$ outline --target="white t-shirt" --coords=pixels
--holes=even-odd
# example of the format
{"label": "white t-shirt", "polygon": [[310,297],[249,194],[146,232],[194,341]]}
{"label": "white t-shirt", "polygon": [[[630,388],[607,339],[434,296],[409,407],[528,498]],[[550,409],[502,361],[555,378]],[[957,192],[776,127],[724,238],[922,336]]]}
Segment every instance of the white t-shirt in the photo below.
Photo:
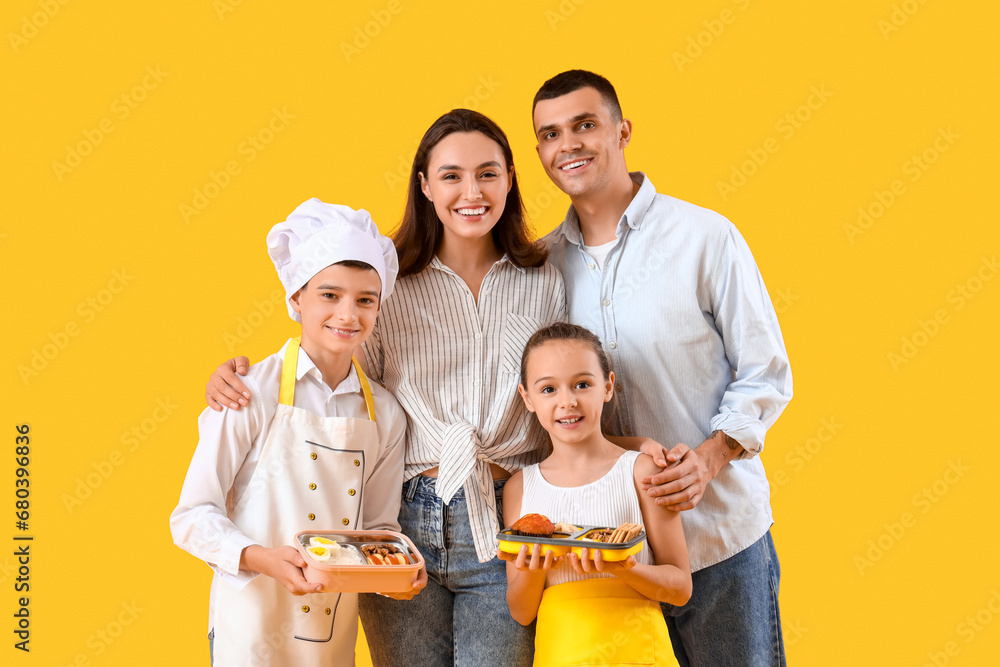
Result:
{"label": "white t-shirt", "polygon": [[604,244],[596,246],[590,246],[584,245],[585,252],[591,256],[595,261],[599,268],[603,270],[603,266],[606,259],[611,250],[618,241],[617,237]]}

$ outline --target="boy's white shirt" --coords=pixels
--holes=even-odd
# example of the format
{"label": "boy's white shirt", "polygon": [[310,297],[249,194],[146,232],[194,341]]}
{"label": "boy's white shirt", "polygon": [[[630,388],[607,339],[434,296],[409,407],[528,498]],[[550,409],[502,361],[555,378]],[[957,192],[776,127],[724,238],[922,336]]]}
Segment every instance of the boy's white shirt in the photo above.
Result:
{"label": "boy's white shirt", "polygon": [[[252,397],[248,406],[236,412],[227,408],[220,413],[207,408],[199,417],[199,441],[182,488],[179,502],[170,518],[171,531],[176,545],[208,563],[217,574],[213,586],[221,579],[238,590],[246,586],[258,574],[239,569],[240,556],[244,548],[254,543],[228,517],[250,482],[277,408],[282,362],[287,342],[280,351],[251,366],[243,381]],[[405,446],[406,416],[393,394],[371,381],[379,439],[379,457],[364,489],[364,529],[398,530],[398,516]],[[359,379],[352,365],[348,375],[333,391],[323,382],[321,373],[304,350],[300,348],[296,376],[295,406],[321,416],[369,419]]]}

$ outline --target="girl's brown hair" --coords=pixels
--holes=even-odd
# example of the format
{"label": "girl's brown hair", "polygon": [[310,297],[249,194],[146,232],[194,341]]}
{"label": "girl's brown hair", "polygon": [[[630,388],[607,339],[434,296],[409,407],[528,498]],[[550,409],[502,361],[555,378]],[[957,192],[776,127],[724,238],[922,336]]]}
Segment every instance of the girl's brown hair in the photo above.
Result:
{"label": "girl's brown hair", "polygon": [[433,204],[422,193],[419,173],[426,174],[430,154],[435,146],[450,134],[478,132],[497,143],[511,172],[511,188],[507,195],[504,211],[491,232],[498,249],[505,253],[514,265],[522,268],[542,266],[549,254],[539,241],[532,241],[526,224],[524,208],[514,167],[512,151],[506,135],[492,120],[480,113],[466,109],[455,109],[439,117],[425,133],[417,149],[409,179],[406,205],[403,218],[393,237],[399,260],[399,278],[417,273],[426,268],[439,248],[443,234],[443,226],[436,215]]}
{"label": "girl's brown hair", "polygon": [[547,342],[563,340],[579,341],[589,344],[597,357],[605,380],[609,379],[611,370],[610,363],[598,337],[586,328],[566,322],[557,322],[536,331],[529,339],[522,354],[520,370],[520,384],[527,389],[526,378],[526,362],[531,351]]}

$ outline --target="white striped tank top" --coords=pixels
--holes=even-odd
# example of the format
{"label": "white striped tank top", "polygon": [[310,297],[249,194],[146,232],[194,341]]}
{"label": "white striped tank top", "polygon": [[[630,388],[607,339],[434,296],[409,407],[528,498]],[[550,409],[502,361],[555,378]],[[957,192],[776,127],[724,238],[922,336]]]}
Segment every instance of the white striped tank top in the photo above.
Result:
{"label": "white striped tank top", "polygon": [[[633,469],[639,452],[625,451],[608,473],[592,483],[577,487],[557,487],[546,481],[540,471],[537,463],[523,468],[523,485],[521,514],[538,513],[548,517],[553,523],[564,522],[579,526],[588,525],[615,527],[625,522],[644,524],[635,487]],[[546,579],[546,587],[562,583],[596,577],[609,577],[614,575],[604,574],[578,575],[567,560],[559,567],[548,571]],[[638,563],[654,564],[648,545],[644,539],[642,550],[634,556]]]}

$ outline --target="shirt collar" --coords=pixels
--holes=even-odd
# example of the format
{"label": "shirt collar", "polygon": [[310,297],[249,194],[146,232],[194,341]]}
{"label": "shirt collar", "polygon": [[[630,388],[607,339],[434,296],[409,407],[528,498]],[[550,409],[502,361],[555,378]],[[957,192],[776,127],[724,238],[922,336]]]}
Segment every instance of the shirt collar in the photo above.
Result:
{"label": "shirt collar", "polygon": [[[623,223],[627,224],[631,229],[636,230],[640,228],[645,216],[653,202],[656,192],[655,187],[643,172],[630,172],[631,179],[640,186],[638,191],[624,212],[618,224],[618,229],[620,233]],[[584,245],[578,216],[574,207],[571,205],[563,222],[559,228],[559,232],[569,241],[578,246]]]}
{"label": "shirt collar", "polygon": [[[322,374],[304,349],[300,345],[298,353],[298,358],[296,370],[296,380],[300,381],[309,374],[313,381],[330,391],[329,387],[323,380]],[[361,393],[360,381],[353,363],[352,362],[347,377],[332,391],[332,395],[352,393]],[[286,343],[279,354],[283,355],[288,343]]]}

